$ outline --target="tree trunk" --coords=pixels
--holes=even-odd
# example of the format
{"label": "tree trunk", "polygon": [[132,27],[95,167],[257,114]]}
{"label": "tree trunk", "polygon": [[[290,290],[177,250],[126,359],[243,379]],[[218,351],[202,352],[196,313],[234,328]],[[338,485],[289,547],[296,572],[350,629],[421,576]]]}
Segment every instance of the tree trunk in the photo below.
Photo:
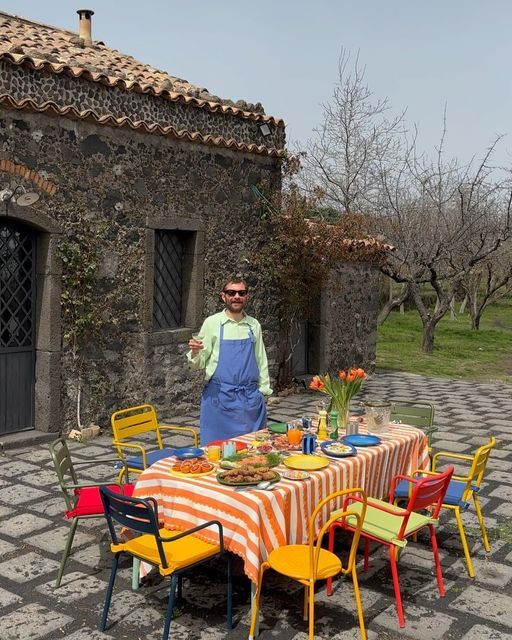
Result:
{"label": "tree trunk", "polygon": [[450,314],[451,320],[455,320],[456,319],[455,306],[455,299],[453,296],[450,302]]}
{"label": "tree trunk", "polygon": [[393,309],[402,305],[405,300],[409,297],[409,285],[404,285],[402,290],[398,296],[394,298],[389,298],[379,313],[377,320],[377,323],[379,326],[383,324]]}
{"label": "tree trunk", "polygon": [[474,330],[479,330],[480,327],[481,313],[480,311],[474,315],[471,315],[471,329]]}
{"label": "tree trunk", "polygon": [[432,353],[434,348],[434,342],[435,328],[436,324],[435,324],[430,317],[426,322],[423,323],[423,331],[422,350],[427,353]]}

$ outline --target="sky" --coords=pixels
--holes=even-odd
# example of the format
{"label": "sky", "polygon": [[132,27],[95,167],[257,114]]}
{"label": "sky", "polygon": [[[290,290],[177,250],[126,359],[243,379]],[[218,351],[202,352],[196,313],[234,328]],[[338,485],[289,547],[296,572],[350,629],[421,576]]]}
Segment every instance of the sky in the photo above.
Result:
{"label": "sky", "polygon": [[287,124],[287,142],[302,144],[322,121],[322,105],[330,100],[336,80],[340,51],[343,46],[365,66],[367,83],[376,98],[387,98],[394,113],[407,109],[406,126],[419,128],[419,147],[432,154],[440,141],[445,107],[447,115],[446,153],[465,162],[481,157],[497,134],[506,135],[495,155],[496,164],[512,166],[512,96],[510,65],[512,58],[512,0],[261,0],[252,3],[239,0],[102,0],[85,0],[79,4],[63,0],[0,0],[0,10],[77,32],[79,8],[93,9],[93,39],[201,87],[221,97],[262,103],[267,114],[283,118]]}

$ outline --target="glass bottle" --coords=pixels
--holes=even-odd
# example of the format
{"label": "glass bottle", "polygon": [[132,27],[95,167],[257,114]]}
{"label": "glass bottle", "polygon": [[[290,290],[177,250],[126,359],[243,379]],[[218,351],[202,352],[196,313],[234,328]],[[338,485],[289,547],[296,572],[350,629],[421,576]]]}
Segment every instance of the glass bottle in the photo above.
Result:
{"label": "glass bottle", "polygon": [[328,440],[327,425],[327,410],[323,409],[319,411],[318,431],[317,438],[319,441]]}
{"label": "glass bottle", "polygon": [[338,440],[338,412],[332,409],[329,416],[329,438],[332,440]]}

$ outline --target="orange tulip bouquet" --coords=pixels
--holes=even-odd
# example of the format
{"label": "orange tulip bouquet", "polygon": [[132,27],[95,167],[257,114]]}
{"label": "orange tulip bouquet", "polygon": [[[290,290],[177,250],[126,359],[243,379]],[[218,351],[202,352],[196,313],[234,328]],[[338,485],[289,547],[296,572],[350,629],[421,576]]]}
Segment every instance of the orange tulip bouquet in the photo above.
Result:
{"label": "orange tulip bouquet", "polygon": [[361,390],[363,383],[367,376],[366,372],[360,368],[352,368],[347,371],[341,369],[338,373],[337,378],[331,378],[330,374],[320,375],[314,376],[309,386],[310,389],[324,393],[330,397],[330,404],[327,411],[336,410],[338,413],[338,425],[343,426],[347,425],[349,407],[351,399],[355,395]]}

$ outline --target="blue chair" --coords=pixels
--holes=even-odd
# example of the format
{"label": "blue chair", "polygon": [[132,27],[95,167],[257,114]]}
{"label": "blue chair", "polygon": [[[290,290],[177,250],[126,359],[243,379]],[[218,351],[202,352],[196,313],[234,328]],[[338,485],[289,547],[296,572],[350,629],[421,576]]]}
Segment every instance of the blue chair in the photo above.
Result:
{"label": "blue chair", "polygon": [[[212,520],[185,531],[163,529],[158,527],[158,507],[155,498],[140,499],[123,496],[113,492],[107,488],[101,487],[100,492],[112,541],[111,547],[114,557],[100,625],[102,632],[106,629],[108,614],[120,556],[124,553],[157,567],[161,576],[171,576],[170,593],[165,618],[162,640],[167,640],[177,591],[179,597],[181,590],[181,574],[215,557],[224,556],[227,561],[227,628],[232,629],[232,568],[230,555],[225,551],[223,539],[223,529],[220,522]],[[216,527],[218,531],[219,544],[210,543],[200,539],[192,534],[210,527]],[[121,543],[116,533],[114,522],[142,535]]]}

